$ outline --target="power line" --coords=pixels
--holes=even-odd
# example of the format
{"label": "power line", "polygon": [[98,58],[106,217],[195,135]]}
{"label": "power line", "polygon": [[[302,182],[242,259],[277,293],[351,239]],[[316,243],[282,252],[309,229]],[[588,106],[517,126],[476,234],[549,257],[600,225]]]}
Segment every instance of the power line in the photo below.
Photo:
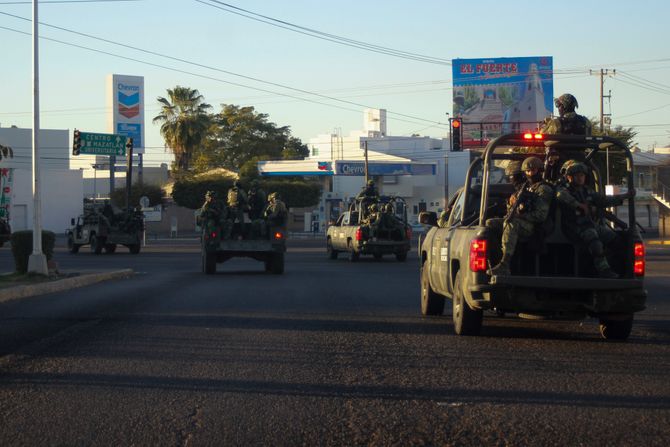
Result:
{"label": "power line", "polygon": [[407,59],[442,65],[451,65],[451,61],[445,59],[394,49],[351,39],[309,28],[246,10],[227,3],[216,0],[208,0],[216,5],[200,0],[195,0],[196,2],[253,20],[297,33],[343,45],[368,51],[392,56]]}

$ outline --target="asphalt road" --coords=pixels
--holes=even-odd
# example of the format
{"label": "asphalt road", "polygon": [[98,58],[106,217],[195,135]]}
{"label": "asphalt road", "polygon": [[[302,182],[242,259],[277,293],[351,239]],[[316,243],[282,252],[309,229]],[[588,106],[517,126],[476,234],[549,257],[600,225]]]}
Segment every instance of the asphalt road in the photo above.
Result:
{"label": "asphalt road", "polygon": [[[219,265],[216,276],[200,274],[199,252],[192,246],[152,246],[136,257],[120,248],[118,254],[94,256],[85,251],[75,256],[59,251],[56,258],[63,270],[133,268],[139,273],[133,278],[0,305],[0,445],[595,445],[670,445],[670,305],[666,298],[670,283],[670,247],[648,249],[648,309],[637,315],[631,338],[625,344],[600,340],[596,322],[532,321],[486,315],[482,337],[453,336],[450,316],[422,318],[419,312],[418,264],[414,256],[403,264],[386,257],[381,263],[365,258],[359,263],[327,260],[320,242],[292,241],[283,276],[264,274],[261,262],[237,259]],[[7,249],[0,249],[0,266],[9,259]]]}

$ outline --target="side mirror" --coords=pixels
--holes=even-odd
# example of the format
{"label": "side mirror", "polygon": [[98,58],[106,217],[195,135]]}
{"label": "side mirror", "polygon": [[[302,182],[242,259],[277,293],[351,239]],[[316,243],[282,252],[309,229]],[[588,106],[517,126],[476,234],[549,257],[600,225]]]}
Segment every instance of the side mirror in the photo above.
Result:
{"label": "side mirror", "polygon": [[71,226],[74,226],[75,224],[75,219],[73,218],[71,218]]}
{"label": "side mirror", "polygon": [[428,212],[426,211],[422,211],[424,212],[420,212],[418,219],[421,224],[433,226],[437,226],[437,215],[436,213],[432,211]]}

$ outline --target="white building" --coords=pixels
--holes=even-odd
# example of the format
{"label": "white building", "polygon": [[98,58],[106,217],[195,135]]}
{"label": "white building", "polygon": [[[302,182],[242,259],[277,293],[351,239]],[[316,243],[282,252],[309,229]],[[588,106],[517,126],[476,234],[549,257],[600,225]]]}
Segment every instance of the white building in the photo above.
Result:
{"label": "white building", "polygon": [[[68,130],[52,130],[42,129],[39,135],[39,154],[40,186],[42,210],[42,228],[61,234],[70,224],[70,219],[82,213],[83,195],[82,170],[70,168],[70,139]],[[0,143],[13,149],[14,157],[0,160],[0,169],[11,170],[12,183],[8,185],[9,191],[4,199],[9,201],[9,220],[13,231],[31,229],[33,225],[32,160],[32,129],[0,128]],[[4,181],[9,177],[3,177]]]}
{"label": "white building", "polygon": [[[284,176],[291,175],[316,176],[322,178],[323,194],[320,203],[313,213],[312,218],[319,222],[319,228],[323,229],[325,223],[335,218],[342,210],[343,204],[358,194],[365,184],[365,148],[367,144],[369,177],[375,180],[381,195],[401,197],[407,202],[410,222],[417,221],[419,211],[440,211],[444,208],[446,198],[462,185],[470,158],[470,152],[449,152],[449,140],[423,137],[388,136],[386,125],[386,110],[364,110],[363,130],[353,131],[345,137],[339,131],[329,134],[323,134],[309,140],[310,155],[305,160],[291,161],[271,161],[259,162],[259,173],[264,176]],[[447,159],[453,161],[447,170]],[[305,221],[307,230],[309,222]]]}

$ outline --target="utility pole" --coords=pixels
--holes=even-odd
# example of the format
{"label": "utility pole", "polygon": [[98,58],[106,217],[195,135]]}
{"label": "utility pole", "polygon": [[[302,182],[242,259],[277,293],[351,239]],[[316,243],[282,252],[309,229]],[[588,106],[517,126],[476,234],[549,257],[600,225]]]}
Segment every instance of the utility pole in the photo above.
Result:
{"label": "utility pole", "polygon": [[369,175],[368,164],[368,142],[366,139],[364,146],[364,150],[365,166],[364,164],[365,182],[367,186],[367,184]]}
{"label": "utility pole", "polygon": [[[605,98],[611,101],[611,90],[608,95],[604,95],[604,82],[605,76],[614,76],[616,73],[616,69],[606,69],[601,68],[599,72],[595,74],[600,76],[600,130],[603,135],[605,132],[605,116],[609,117],[612,115],[608,113],[606,115],[604,112],[604,102]],[[606,183],[609,184],[610,183],[609,166],[609,149],[606,149]],[[589,71],[592,76],[594,74],[592,70]]]}
{"label": "utility pole", "polygon": [[28,272],[46,275],[48,274],[48,268],[46,256],[42,250],[42,223],[39,172],[39,143],[40,121],[39,90],[39,53],[38,26],[39,22],[38,17],[38,0],[33,0],[32,34],[33,36],[33,108],[32,151],[33,197],[33,250],[28,261]]}

